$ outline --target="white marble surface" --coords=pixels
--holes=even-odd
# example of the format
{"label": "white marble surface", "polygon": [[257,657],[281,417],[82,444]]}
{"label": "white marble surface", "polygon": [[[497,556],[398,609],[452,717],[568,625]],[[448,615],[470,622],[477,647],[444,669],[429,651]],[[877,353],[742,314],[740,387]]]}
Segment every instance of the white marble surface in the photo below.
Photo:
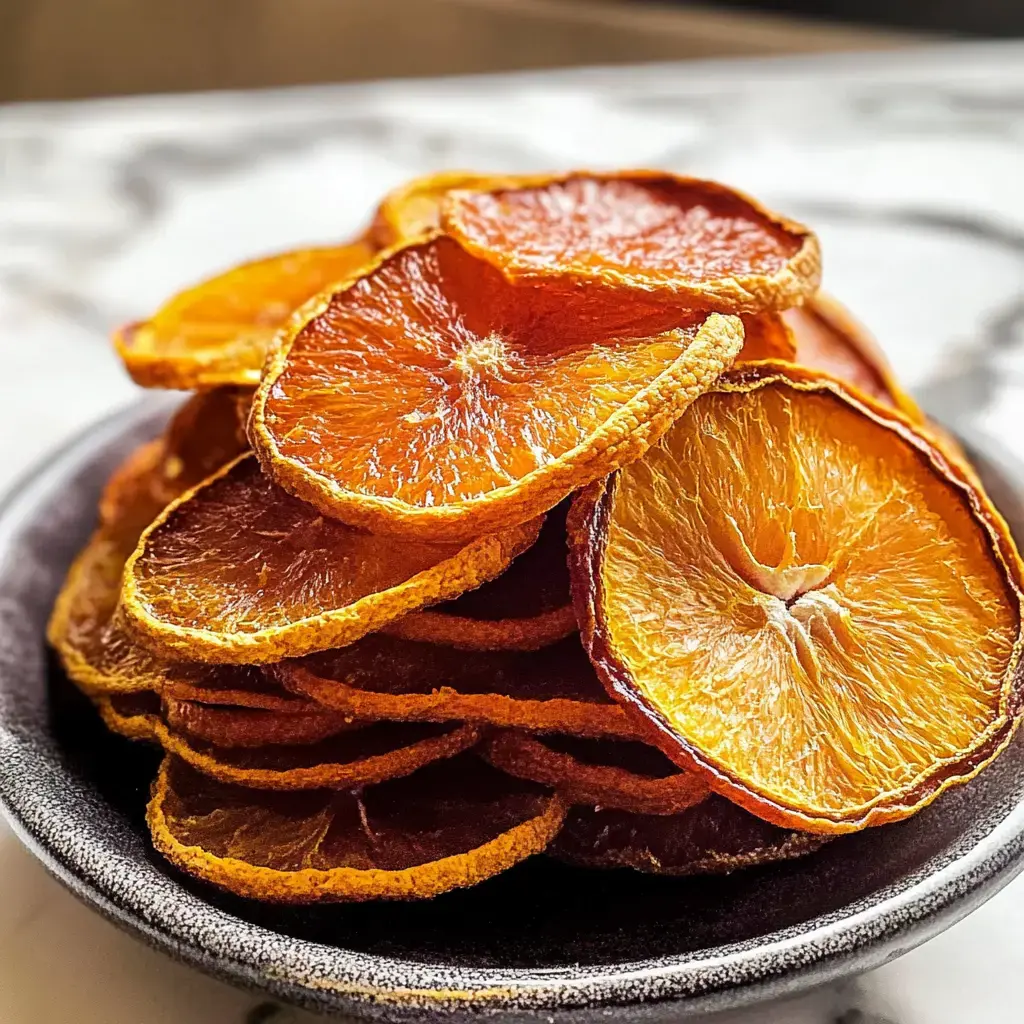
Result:
{"label": "white marble surface", "polygon": [[[0,108],[0,487],[5,487],[47,449],[134,396],[104,340],[112,325],[148,312],[174,289],[243,258],[301,243],[339,240],[361,227],[376,196],[405,177],[442,167],[520,169],[577,166],[655,165],[710,175],[740,186],[817,227],[824,244],[826,286],[851,305],[881,338],[900,372],[934,414],[995,432],[1024,457],[1024,44],[999,44],[927,52],[757,63],[668,66],[527,76]],[[312,1019],[226,988],[141,947],[81,906],[50,880],[0,824],[0,1023],[5,1024],[208,1024],[285,1024]],[[731,1024],[1011,1024],[1024,1018],[1016,983],[1024,971],[1024,877],[962,923],[903,959],[857,980],[789,1003],[730,1016]]]}

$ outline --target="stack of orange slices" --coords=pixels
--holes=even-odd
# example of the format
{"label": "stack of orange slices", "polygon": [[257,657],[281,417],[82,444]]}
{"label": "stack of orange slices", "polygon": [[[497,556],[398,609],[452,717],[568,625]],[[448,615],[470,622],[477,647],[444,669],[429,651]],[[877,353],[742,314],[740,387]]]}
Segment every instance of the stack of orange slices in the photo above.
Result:
{"label": "stack of orange slices", "polygon": [[181,869],[248,898],[288,902],[421,897],[477,883],[543,851],[574,864],[676,874],[720,872],[807,854],[836,835],[905,818],[980,771],[1010,742],[1024,702],[1021,562],[1006,528],[964,457],[900,387],[877,346],[839,304],[819,293],[819,243],[809,230],[716,183],[652,171],[526,177],[449,173],[411,182],[385,197],[365,235],[347,245],[289,253],[247,264],[189,290],[115,338],[128,371],[139,384],[195,390],[159,438],[142,444],[108,480],[92,539],[71,566],[48,632],[68,674],[114,731],[164,748],[147,815],[155,848]]}

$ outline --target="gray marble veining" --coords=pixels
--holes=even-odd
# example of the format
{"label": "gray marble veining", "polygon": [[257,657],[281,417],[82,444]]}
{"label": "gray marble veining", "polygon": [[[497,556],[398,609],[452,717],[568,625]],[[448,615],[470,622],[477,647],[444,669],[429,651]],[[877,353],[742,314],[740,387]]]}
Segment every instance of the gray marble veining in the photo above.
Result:
{"label": "gray marble veining", "polygon": [[[174,290],[242,259],[293,245],[340,240],[360,229],[379,194],[406,177],[444,166],[522,170],[549,167],[651,165],[721,178],[814,225],[823,239],[826,284],[876,332],[903,377],[934,415],[987,429],[1024,454],[1024,44],[955,47],[920,53],[576,71],[564,73],[0,108],[0,348],[5,366],[0,414],[0,485],[5,485],[49,447],[134,394],[104,340],[111,326],[148,312]],[[3,833],[0,850],[0,1019],[124,1022],[178,1020],[287,1024],[309,1018],[228,990],[142,949],[69,901]],[[1010,1024],[1021,1017],[1009,980],[1024,969],[1024,884],[1018,881],[967,920],[925,947],[863,978],[781,1006],[733,1015],[730,1024]],[[51,976],[79,984],[48,985]]]}

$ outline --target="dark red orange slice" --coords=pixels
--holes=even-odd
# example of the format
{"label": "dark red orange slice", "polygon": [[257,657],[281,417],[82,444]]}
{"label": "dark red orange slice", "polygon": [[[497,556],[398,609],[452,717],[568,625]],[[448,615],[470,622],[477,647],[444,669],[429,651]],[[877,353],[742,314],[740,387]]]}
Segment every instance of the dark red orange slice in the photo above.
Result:
{"label": "dark red orange slice", "polygon": [[470,252],[494,265],[510,278],[519,281],[562,279],[599,282],[627,289],[667,293],[682,305],[731,313],[787,309],[815,291],[820,279],[820,253],[816,237],[806,228],[770,212],[750,198],[714,182],[646,170],[608,173],[576,172],[560,176],[541,176],[512,185],[450,192],[442,204],[442,226]]}

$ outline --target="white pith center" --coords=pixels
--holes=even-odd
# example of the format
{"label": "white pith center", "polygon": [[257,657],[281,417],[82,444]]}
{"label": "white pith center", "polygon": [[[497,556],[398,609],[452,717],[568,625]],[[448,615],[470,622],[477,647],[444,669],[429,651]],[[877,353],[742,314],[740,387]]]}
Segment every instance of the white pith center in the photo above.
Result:
{"label": "white pith center", "polygon": [[489,367],[499,366],[506,361],[506,346],[502,337],[496,331],[484,337],[471,339],[453,358],[452,365],[464,375],[471,375]]}
{"label": "white pith center", "polygon": [[734,570],[760,594],[757,599],[766,616],[767,624],[781,635],[790,649],[792,655],[812,681],[817,682],[821,675],[821,665],[812,637],[815,633],[827,635],[836,646],[844,646],[849,636],[849,611],[843,606],[838,588],[829,582],[833,566],[819,563],[802,563],[798,561],[795,532],[789,531],[781,558],[776,566],[766,565],[758,560],[751,550],[736,521],[731,516],[726,518],[729,560]]}

